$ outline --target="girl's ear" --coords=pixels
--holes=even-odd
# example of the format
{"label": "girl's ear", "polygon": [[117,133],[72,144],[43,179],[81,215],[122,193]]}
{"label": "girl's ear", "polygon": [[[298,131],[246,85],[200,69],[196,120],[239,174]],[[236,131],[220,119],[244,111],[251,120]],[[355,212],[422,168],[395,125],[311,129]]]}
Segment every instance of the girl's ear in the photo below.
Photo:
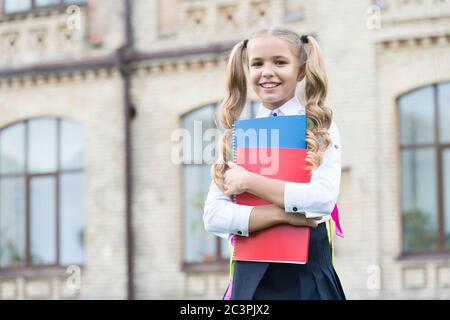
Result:
{"label": "girl's ear", "polygon": [[299,73],[297,79],[298,82],[302,81],[305,76],[305,64],[303,64],[303,65],[299,67]]}

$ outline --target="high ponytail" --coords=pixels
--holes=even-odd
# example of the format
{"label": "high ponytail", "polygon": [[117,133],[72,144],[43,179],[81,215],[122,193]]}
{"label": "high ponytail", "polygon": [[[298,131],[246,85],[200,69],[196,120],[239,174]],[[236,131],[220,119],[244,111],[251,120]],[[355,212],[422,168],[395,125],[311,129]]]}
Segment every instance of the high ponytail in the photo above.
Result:
{"label": "high ponytail", "polygon": [[308,145],[308,152],[306,160],[311,164],[310,170],[313,170],[319,166],[321,162],[321,157],[323,153],[331,144],[331,139],[329,135],[328,130],[331,125],[332,119],[332,110],[324,105],[327,94],[327,78],[322,57],[318,43],[312,36],[301,36],[302,48],[306,57],[305,68],[305,97],[306,103],[305,108],[307,117],[311,124],[308,128],[307,132],[306,141]]}
{"label": "high ponytail", "polygon": [[247,44],[248,40],[244,40],[235,45],[231,51],[227,67],[226,81],[227,87],[227,94],[220,106],[220,114],[219,116],[220,124],[224,131],[220,141],[219,148],[220,151],[218,160],[213,163],[211,170],[211,174],[214,181],[219,188],[223,190],[223,180],[225,171],[228,169],[227,161],[232,161],[232,127],[235,120],[239,119],[245,105],[247,96],[247,81],[244,67],[248,66],[247,55]]}

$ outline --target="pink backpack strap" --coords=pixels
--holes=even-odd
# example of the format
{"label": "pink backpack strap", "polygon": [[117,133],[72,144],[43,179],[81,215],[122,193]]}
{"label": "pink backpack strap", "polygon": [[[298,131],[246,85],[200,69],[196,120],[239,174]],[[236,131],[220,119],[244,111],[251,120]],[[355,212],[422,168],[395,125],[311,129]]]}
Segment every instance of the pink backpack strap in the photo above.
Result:
{"label": "pink backpack strap", "polygon": [[344,237],[342,229],[340,224],[339,217],[339,213],[338,209],[337,204],[336,204],[331,214],[331,216],[334,222],[335,222],[336,234],[341,237],[343,238]]}

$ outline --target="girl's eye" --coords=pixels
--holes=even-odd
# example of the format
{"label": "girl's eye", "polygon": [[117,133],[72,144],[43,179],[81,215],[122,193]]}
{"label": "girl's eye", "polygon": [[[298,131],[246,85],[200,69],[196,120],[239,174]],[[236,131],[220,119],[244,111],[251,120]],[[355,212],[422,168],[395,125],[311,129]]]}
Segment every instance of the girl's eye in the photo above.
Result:
{"label": "girl's eye", "polygon": [[[278,64],[284,64],[287,62],[279,60],[274,63]],[[261,64],[260,62],[256,62],[251,65],[253,66],[260,66]]]}

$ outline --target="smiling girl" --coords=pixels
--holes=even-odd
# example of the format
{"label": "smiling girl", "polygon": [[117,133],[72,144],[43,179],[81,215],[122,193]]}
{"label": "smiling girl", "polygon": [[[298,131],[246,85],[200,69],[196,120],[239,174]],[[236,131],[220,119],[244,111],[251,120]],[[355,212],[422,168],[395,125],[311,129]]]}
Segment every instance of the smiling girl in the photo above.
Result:
{"label": "smiling girl", "polygon": [[[212,179],[204,210],[204,222],[206,230],[227,239],[237,236],[247,237],[253,232],[282,223],[310,227],[309,263],[303,265],[294,264],[236,261],[227,294],[233,299],[345,299],[345,295],[332,263],[330,246],[325,223],[329,218],[338,198],[341,172],[341,151],[339,130],[332,120],[332,110],[325,105],[327,90],[326,73],[318,44],[312,36],[301,36],[290,30],[276,27],[258,31],[249,38],[236,44],[230,54],[227,71],[227,95],[221,105],[220,122],[224,132],[221,142],[219,160],[212,165]],[[308,126],[306,140],[308,147],[307,161],[311,164],[312,175],[309,183],[287,182],[262,176],[251,172],[229,161],[232,147],[231,143],[233,122],[239,118],[246,104],[247,92],[247,71],[252,88],[261,101],[256,117],[306,115],[312,125]],[[232,195],[247,192],[270,201],[272,205],[256,206],[246,206],[235,204],[232,200]],[[305,106],[301,104],[295,93],[298,82],[305,80]],[[326,214],[320,219],[307,219],[301,212]]]}

